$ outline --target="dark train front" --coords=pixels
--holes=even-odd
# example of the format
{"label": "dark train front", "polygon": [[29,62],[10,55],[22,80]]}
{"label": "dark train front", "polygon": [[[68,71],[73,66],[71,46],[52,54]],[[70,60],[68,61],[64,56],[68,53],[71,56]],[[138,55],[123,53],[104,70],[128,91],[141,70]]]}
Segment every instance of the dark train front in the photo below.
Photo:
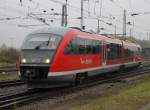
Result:
{"label": "dark train front", "polygon": [[[48,73],[51,67],[51,64],[56,53],[60,43],[63,38],[63,35],[67,32],[64,32],[68,30],[61,30],[61,32],[58,28],[57,30],[53,29],[42,29],[44,30],[37,31],[30,34],[26,37],[22,45],[21,50],[20,70],[21,79],[25,81],[28,85],[29,86],[36,88],[46,88],[50,86],[56,86],[56,83],[60,83],[54,79],[56,78],[50,77],[50,79],[48,77]],[[48,83],[50,81],[50,84]],[[52,81],[49,80],[54,80]],[[52,84],[53,83],[55,84]]]}

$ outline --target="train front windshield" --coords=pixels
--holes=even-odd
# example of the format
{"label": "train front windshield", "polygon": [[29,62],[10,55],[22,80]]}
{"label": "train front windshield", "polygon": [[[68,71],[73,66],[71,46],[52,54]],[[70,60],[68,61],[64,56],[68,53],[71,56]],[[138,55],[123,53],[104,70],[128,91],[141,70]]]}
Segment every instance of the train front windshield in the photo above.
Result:
{"label": "train front windshield", "polygon": [[24,42],[22,46],[22,49],[28,49],[43,50],[53,50],[53,49],[55,50],[58,46],[59,43],[61,39],[61,37],[57,35],[51,34],[32,34],[34,35],[29,35]]}
{"label": "train front windshield", "polygon": [[31,63],[29,64],[34,63],[38,64],[45,63],[51,63],[51,61],[55,53],[62,38],[61,36],[53,34],[32,34],[28,36],[27,36],[22,46],[21,51],[21,63]]}

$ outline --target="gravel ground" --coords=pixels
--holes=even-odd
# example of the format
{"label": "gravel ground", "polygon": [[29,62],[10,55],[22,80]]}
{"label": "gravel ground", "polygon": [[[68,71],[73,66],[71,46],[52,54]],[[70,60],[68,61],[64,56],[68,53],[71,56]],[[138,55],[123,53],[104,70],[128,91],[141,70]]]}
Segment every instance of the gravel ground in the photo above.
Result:
{"label": "gravel ground", "polygon": [[48,97],[47,99],[43,99],[38,101],[34,101],[33,103],[26,105],[25,105],[21,107],[15,108],[15,110],[67,110],[71,107],[79,105],[85,104],[94,99],[96,99],[100,97],[103,97],[111,93],[117,94],[119,90],[129,85],[135,85],[139,83],[143,79],[140,77],[150,77],[150,75],[145,75],[143,76],[139,76],[132,78],[127,78],[120,81],[115,81],[117,82],[103,84],[88,88],[74,92],[70,93],[66,95],[64,95],[57,97],[52,97],[54,98]]}
{"label": "gravel ground", "polygon": [[150,103],[148,103],[148,104],[143,107],[144,108],[138,109],[141,110],[150,110]]}
{"label": "gravel ground", "polygon": [[22,90],[22,91],[27,89],[27,86],[25,85],[22,85],[18,86],[14,86],[8,87],[0,88],[0,95],[3,94],[8,94],[6,93],[12,94],[16,93],[21,90]]}

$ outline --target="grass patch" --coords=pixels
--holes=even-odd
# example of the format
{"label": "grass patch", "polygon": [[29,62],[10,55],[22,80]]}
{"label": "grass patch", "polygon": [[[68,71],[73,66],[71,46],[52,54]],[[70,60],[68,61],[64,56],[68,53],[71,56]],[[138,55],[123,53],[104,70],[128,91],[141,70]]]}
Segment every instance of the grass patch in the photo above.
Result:
{"label": "grass patch", "polygon": [[0,73],[0,81],[5,80],[12,80],[19,79],[19,77],[17,73],[15,72],[11,72],[13,73]]}
{"label": "grass patch", "polygon": [[4,63],[0,63],[0,67],[15,67],[17,65],[13,63],[2,62]]}
{"label": "grass patch", "polygon": [[88,104],[77,107],[71,108],[71,110],[137,110],[142,107],[146,104],[150,102],[150,78],[146,78],[139,84],[135,85],[131,85],[120,90],[119,90],[117,94],[109,93],[109,95],[102,97],[96,100],[90,101]]}

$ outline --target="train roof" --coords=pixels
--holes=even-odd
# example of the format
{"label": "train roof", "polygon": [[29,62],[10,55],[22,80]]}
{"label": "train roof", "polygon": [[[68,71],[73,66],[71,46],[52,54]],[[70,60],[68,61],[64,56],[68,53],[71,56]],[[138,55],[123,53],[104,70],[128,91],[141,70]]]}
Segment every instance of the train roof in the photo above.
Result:
{"label": "train roof", "polygon": [[43,33],[49,33],[56,34],[62,36],[63,36],[68,32],[72,30],[71,28],[61,27],[50,27],[48,28],[43,28],[33,32],[30,34]]}
{"label": "train roof", "polygon": [[122,44],[122,41],[123,41],[123,44],[126,46],[130,46],[142,48],[141,47],[139,44],[135,43],[122,40],[118,39],[111,36],[100,35],[94,34],[87,32],[78,28],[70,27],[72,28],[64,27],[48,27],[50,28],[46,28],[40,29],[31,33],[31,34],[42,33],[47,33],[56,34],[62,36],[64,36],[67,32],[72,31],[73,31],[73,30],[77,32],[77,33],[80,32],[86,33],[90,35],[90,34],[94,37],[93,38],[101,40],[103,40],[108,43]]}
{"label": "train roof", "polygon": [[111,43],[120,44],[121,46],[122,42],[120,39],[117,39],[110,36],[98,35],[99,37],[99,39],[103,40],[107,43]]}
{"label": "train roof", "polygon": [[128,48],[129,47],[136,47],[141,48],[141,46],[139,44],[127,41],[123,41],[124,47]]}

